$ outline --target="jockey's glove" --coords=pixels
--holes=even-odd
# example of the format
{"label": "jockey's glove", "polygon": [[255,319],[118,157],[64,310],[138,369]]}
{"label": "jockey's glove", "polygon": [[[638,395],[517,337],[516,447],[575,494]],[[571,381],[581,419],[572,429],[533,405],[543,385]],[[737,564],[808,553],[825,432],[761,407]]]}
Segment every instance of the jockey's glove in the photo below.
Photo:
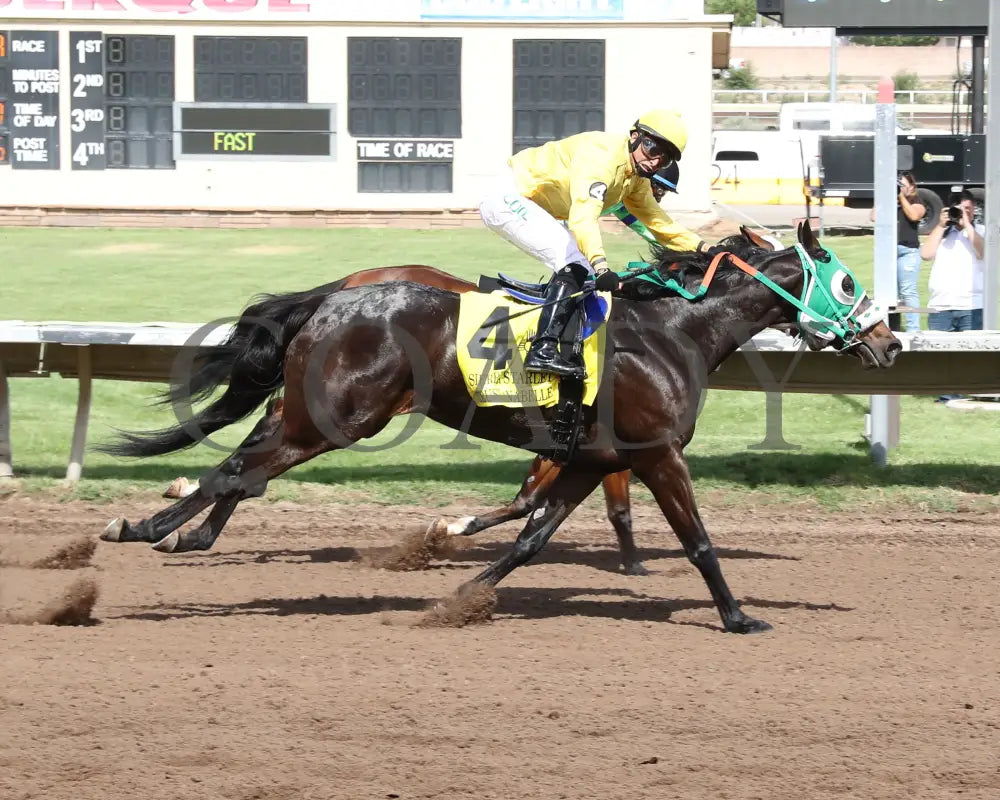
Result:
{"label": "jockey's glove", "polygon": [[598,291],[609,292],[613,291],[618,288],[620,281],[619,276],[613,271],[607,268],[596,270],[595,277],[595,287]]}

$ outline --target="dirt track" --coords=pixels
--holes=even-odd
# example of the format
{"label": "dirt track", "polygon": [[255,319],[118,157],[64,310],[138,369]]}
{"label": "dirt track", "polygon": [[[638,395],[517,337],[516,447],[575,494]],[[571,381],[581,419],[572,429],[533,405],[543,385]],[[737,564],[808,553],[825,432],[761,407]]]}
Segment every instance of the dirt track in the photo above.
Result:
{"label": "dirt track", "polygon": [[[355,564],[356,550],[388,545],[438,513],[427,509],[307,507],[244,503],[213,553],[164,556],[142,545],[100,544],[87,570],[100,589],[91,627],[0,625],[0,797],[90,800],[131,797],[260,800],[398,798],[682,798],[686,799],[1000,798],[1000,621],[994,612],[1000,569],[1000,533],[997,516],[919,514],[874,518],[811,512],[811,520],[767,511],[702,509],[730,584],[748,612],[772,622],[776,630],[757,638],[722,635],[705,586],[650,508],[636,509],[637,537],[653,575],[642,578],[617,574],[613,535],[593,501],[577,511],[539,560],[502,583],[494,622],[464,629],[414,628],[428,602],[452,592],[515,534],[513,524],[481,534],[474,549],[421,573],[391,573]],[[160,504],[138,509],[35,502],[17,498],[0,502],[0,557],[52,547],[80,533],[97,535],[109,517],[122,510],[134,521]]]}

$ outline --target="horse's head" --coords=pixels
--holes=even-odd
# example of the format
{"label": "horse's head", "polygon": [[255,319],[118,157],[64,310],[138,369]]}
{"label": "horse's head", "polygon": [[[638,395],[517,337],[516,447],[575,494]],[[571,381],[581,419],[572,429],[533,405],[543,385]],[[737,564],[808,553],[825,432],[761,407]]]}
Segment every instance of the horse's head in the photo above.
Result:
{"label": "horse's head", "polygon": [[769,265],[761,271],[796,297],[797,303],[788,302],[791,318],[809,347],[815,351],[831,346],[838,351],[859,358],[864,368],[890,367],[903,347],[884,322],[884,312],[875,305],[853,273],[832,251],[820,245],[808,223],[800,223],[797,233],[798,243],[784,254],[771,258]]}
{"label": "horse's head", "polygon": [[[718,268],[721,286],[713,295],[723,303],[736,306],[753,315],[764,313],[759,301],[764,288],[770,291],[775,302],[761,320],[764,325],[800,334],[812,350],[830,347],[860,359],[864,368],[889,367],[903,347],[883,321],[883,312],[875,306],[850,269],[830,250],[820,246],[808,224],[800,224],[795,247],[777,251],[777,241],[741,227],[741,233],[718,242],[728,255],[712,258],[700,253],[683,253],[656,245],[651,250],[656,276],[651,282],[636,281],[626,284],[628,296],[640,299],[680,295],[689,300],[697,300],[706,295]],[[740,293],[750,293],[741,300]]]}

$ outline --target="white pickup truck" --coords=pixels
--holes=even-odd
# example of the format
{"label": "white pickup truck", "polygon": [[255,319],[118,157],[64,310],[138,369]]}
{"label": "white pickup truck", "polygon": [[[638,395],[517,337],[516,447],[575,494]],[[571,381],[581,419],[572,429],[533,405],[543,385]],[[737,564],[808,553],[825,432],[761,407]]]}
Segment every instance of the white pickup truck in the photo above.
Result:
{"label": "white pickup truck", "polygon": [[[782,104],[777,126],[764,131],[717,130],[713,132],[713,193],[723,202],[768,203],[795,203],[803,200],[803,183],[809,167],[812,175],[817,175],[820,136],[834,134],[858,136],[874,135],[876,108],[873,104],[811,102]],[[897,125],[897,133],[918,133]]]}

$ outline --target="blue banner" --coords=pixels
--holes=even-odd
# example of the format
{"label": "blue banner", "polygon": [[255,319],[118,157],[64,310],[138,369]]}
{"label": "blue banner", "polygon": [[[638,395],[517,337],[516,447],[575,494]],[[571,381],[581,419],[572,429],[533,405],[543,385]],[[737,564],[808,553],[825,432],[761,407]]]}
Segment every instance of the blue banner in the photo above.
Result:
{"label": "blue banner", "polygon": [[623,0],[421,0],[421,19],[456,20],[620,20],[624,18]]}

